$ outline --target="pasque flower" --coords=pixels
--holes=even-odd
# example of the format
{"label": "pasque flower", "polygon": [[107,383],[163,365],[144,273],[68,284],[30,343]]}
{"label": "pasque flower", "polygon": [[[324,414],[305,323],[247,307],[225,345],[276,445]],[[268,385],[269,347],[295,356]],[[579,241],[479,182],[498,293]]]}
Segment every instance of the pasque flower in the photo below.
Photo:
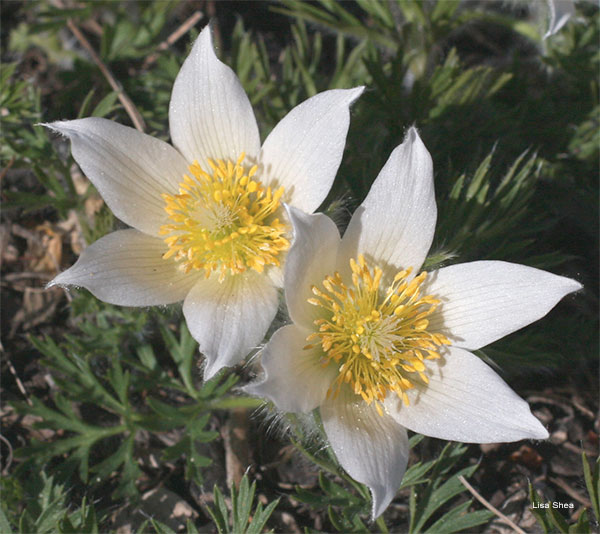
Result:
{"label": "pasque flower", "polygon": [[389,504],[400,485],[407,464],[408,448],[407,429],[440,439],[484,443],[547,438],[549,433],[531,413],[528,404],[514,393],[492,369],[472,352],[544,316],[563,296],[582,287],[578,282],[533,268],[500,261],[480,261],[449,266],[427,273],[418,273],[431,245],[436,221],[432,160],[415,129],[410,129],[403,144],[394,150],[361,206],[356,210],[342,239],[334,223],[323,214],[309,215],[289,207],[295,237],[286,262],[284,288],[290,317],[293,323],[278,330],[262,351],[263,378],[245,388],[249,393],[272,400],[279,410],[308,413],[319,407],[325,433],[342,467],[357,480],[371,487],[374,518],[380,515]]}
{"label": "pasque flower", "polygon": [[575,13],[575,4],[574,0],[547,0],[548,16],[548,23],[547,30],[543,37],[545,39],[559,32],[562,28],[571,18]]}
{"label": "pasque flower", "polygon": [[310,214],[322,203],[330,188],[342,157],[349,123],[349,105],[362,93],[362,88],[325,91],[303,102],[282,119],[261,146],[258,128],[250,102],[234,72],[216,58],[208,26],[202,31],[176,78],[170,101],[169,122],[172,145],[100,117],[58,122],[46,125],[71,139],[73,156],[117,217],[133,228],[110,233],[87,248],[73,267],[58,275],[50,284],[83,286],[100,299],[110,303],[129,306],[167,305],[181,300],[187,324],[206,357],[205,380],[213,376],[220,368],[238,363],[264,336],[278,308],[277,288],[282,282],[281,266],[289,245],[289,226],[283,205],[284,201]]}

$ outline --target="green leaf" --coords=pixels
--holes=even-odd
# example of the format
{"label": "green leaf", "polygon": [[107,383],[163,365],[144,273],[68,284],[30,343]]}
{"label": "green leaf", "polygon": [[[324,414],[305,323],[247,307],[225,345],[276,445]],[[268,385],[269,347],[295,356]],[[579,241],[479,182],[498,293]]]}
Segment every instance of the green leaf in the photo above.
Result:
{"label": "green leaf", "polygon": [[541,507],[542,504],[544,504],[539,495],[534,488],[530,481],[528,485],[531,505],[531,510],[533,514],[536,518],[542,527],[545,534],[553,531],[552,521],[548,515],[546,509]]}
{"label": "green leaf", "polygon": [[254,515],[250,524],[247,529],[246,534],[258,534],[262,533],[268,520],[279,503],[279,498],[270,503],[263,509],[262,503],[259,503],[255,510]]}
{"label": "green leaf", "polygon": [[232,487],[232,505],[233,527],[233,532],[244,532],[247,526],[252,507],[255,489],[255,483],[253,483],[251,487],[247,477],[243,477],[240,482],[239,489]]}
{"label": "green leaf", "polygon": [[597,520],[600,520],[600,456],[596,461],[593,472],[590,467],[587,457],[584,451],[582,451],[582,459],[583,469],[586,486],[592,505]]}
{"label": "green leaf", "polygon": [[551,522],[555,527],[554,531],[558,531],[562,534],[568,534],[569,530],[569,526],[567,522],[564,517],[551,506],[546,510]]}
{"label": "green leaf", "polygon": [[150,521],[156,533],[157,534],[177,534],[175,531],[165,524],[159,521],[154,519],[150,519]]}
{"label": "green leaf", "polygon": [[116,91],[112,91],[107,94],[96,106],[92,112],[91,115],[95,117],[104,117],[113,111],[117,108],[116,103],[118,97],[118,93]]}
{"label": "green leaf", "polygon": [[207,507],[207,511],[213,520],[219,533],[248,534],[259,534],[262,530],[280,500],[272,501],[264,510],[262,503],[258,503],[252,512],[256,485],[255,481],[250,485],[246,474],[240,481],[239,489],[231,487],[231,522],[224,496],[215,484],[213,492],[215,508]]}
{"label": "green leaf", "polygon": [[580,510],[579,516],[576,522],[569,527],[569,534],[587,534],[591,533],[591,528],[590,521],[588,517],[587,511],[585,508]]}
{"label": "green leaf", "polygon": [[215,485],[213,488],[213,496],[216,507],[214,508],[207,506],[206,510],[212,519],[216,526],[219,534],[223,534],[229,532],[228,513],[224,498],[219,488]]}
{"label": "green leaf", "polygon": [[198,392],[194,385],[194,381],[192,375],[192,370],[195,364],[195,358],[197,350],[197,342],[193,339],[184,321],[180,328],[180,337],[178,341],[171,331],[163,325],[160,326],[161,333],[164,341],[171,356],[177,365],[180,376],[186,388],[187,393],[194,398],[198,398]]}
{"label": "green leaf", "polygon": [[425,531],[430,534],[449,534],[457,532],[470,532],[475,527],[487,523],[495,515],[487,510],[479,510],[472,512],[468,512],[473,501],[468,501],[455,507],[445,514]]}
{"label": "green leaf", "polygon": [[0,507],[0,532],[8,534],[12,534],[12,528],[11,528],[7,518],[2,507]]}

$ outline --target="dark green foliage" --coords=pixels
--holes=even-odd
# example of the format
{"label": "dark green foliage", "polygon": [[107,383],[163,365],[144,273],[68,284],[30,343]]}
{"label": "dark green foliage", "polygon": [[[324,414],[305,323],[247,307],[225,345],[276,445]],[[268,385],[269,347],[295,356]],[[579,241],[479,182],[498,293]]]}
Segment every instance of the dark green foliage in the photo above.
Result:
{"label": "dark green foliage", "polygon": [[[356,2],[283,0],[256,8],[258,12],[281,16],[278,29],[263,26],[248,4],[241,8],[246,18],[229,13],[233,4],[216,1],[217,55],[235,70],[254,107],[263,140],[289,109],[322,90],[366,85],[365,93],[354,106],[346,150],[334,188],[322,208],[342,220],[366,195],[372,182],[408,127],[415,124],[433,157],[438,201],[437,234],[426,267],[483,259],[515,261],[577,278],[586,290],[568,299],[544,321],[481,350],[479,355],[513,373],[543,367],[587,369],[597,359],[598,297],[598,174],[600,105],[598,84],[600,19],[596,4],[577,2],[579,23],[570,23],[550,40],[540,40],[544,30],[508,11],[504,2],[418,1],[360,0]],[[217,438],[218,411],[259,405],[259,401],[231,394],[239,373],[225,373],[203,385],[198,375],[198,349],[177,310],[126,309],[104,304],[82,290],[56,321],[56,337],[31,336],[35,364],[48,372],[53,387],[31,397],[32,405],[8,401],[22,413],[38,417],[37,428],[56,430],[50,439],[28,441],[18,452],[19,464],[2,482],[1,532],[102,532],[108,503],[96,501],[109,492],[119,505],[136,503],[144,473],[140,465],[145,441],[167,432],[176,437],[170,445],[161,443],[156,456],[162,464],[178,465],[188,485],[201,485],[209,460],[205,446]],[[85,241],[91,243],[114,228],[114,218],[106,206],[89,219],[84,206],[95,190],[77,191],[68,143],[38,124],[87,116],[105,117],[130,126],[132,120],[92,59],[68,34],[67,19],[76,22],[142,114],[148,133],[168,141],[168,107],[172,85],[192,42],[206,18],[180,40],[162,50],[156,49],[195,9],[187,2],[118,2],[102,0],[63,9],[47,1],[24,3],[17,21],[4,27],[0,98],[3,216],[10,222],[64,221],[75,212]],[[399,495],[409,494],[410,520],[399,528],[415,534],[476,531],[491,515],[466,499],[458,475],[471,476],[478,466],[461,463],[466,448],[453,443],[438,456],[409,466]],[[316,451],[301,433],[294,437],[298,448],[322,469],[317,490],[296,489],[294,498],[327,516],[332,527],[341,532],[387,531],[384,518],[371,525],[369,489],[346,476],[329,450]],[[219,532],[261,532],[278,503],[255,504],[256,485],[244,477],[239,490],[231,489],[231,507],[218,487],[210,514]],[[537,512],[546,532],[587,532],[599,514],[598,463],[592,468],[583,460],[584,477],[593,506],[571,524],[557,512]],[[171,528],[151,518],[137,532],[172,533]],[[48,65],[31,67],[24,58],[34,50]],[[92,19],[102,27],[100,34],[86,25]],[[198,532],[197,526],[188,520],[186,532]],[[531,500],[540,499],[531,487]]]}
{"label": "dark green foliage", "polygon": [[38,210],[49,205],[56,209],[63,218],[69,209],[83,206],[83,199],[77,197],[67,166],[57,157],[48,140],[47,134],[41,126],[34,125],[42,120],[39,89],[26,82],[17,80],[15,76],[16,64],[6,64],[2,66],[0,77],[0,108],[6,110],[6,116],[2,117],[2,131],[0,147],[0,159],[3,166],[8,165],[15,168],[28,168],[35,176],[43,190],[43,195],[32,191],[12,190],[4,191],[9,203],[6,207],[20,207],[26,210]]}
{"label": "dark green foliage", "polygon": [[247,475],[243,475],[238,489],[231,487],[231,501],[230,512],[221,490],[215,485],[213,492],[215,503],[215,508],[208,508],[208,511],[216,526],[219,534],[260,534],[263,530],[267,521],[278,504],[279,498],[265,506],[260,502],[253,508],[256,483],[249,484]]}
{"label": "dark green foliage", "polygon": [[[490,172],[494,155],[490,153],[482,162],[469,180],[463,174],[456,179],[446,201],[440,204],[438,225],[436,239],[438,244],[449,258],[460,257],[463,261],[482,259],[502,258],[506,259],[523,258],[536,235],[544,225],[545,221],[526,221],[528,203],[534,193],[539,174],[539,164],[536,157],[521,154],[495,186]],[[536,266],[546,268],[565,260],[555,253],[554,257],[540,259]]]}
{"label": "dark green foliage", "polygon": [[[14,532],[44,534],[74,534],[78,533],[87,534],[96,534],[100,532],[99,522],[93,504],[89,504],[84,496],[75,511],[68,506],[68,493],[64,485],[58,484],[52,476],[47,476],[45,472],[37,473],[31,470],[25,480],[25,484],[23,488],[16,478],[3,478],[2,485],[2,506],[0,510],[0,532],[7,534]],[[26,495],[27,503],[25,508],[21,510],[19,504]]]}
{"label": "dark green foliage", "polygon": [[587,508],[581,507],[577,513],[578,519],[570,524],[556,508],[555,510],[554,503],[542,499],[531,483],[529,483],[529,497],[532,507],[532,511],[541,526],[546,534],[558,532],[562,534],[585,534],[594,532],[592,525],[593,523],[597,528],[600,517],[600,484],[599,480],[600,468],[600,459],[597,459],[592,469],[589,463],[585,451],[582,454],[582,461],[585,483],[588,495],[592,504],[593,517],[595,515],[595,522],[590,518],[591,513]]}
{"label": "dark green foliage", "polygon": [[[32,343],[45,357],[44,363],[54,371],[59,393],[53,396],[54,407],[49,407],[36,398],[32,399],[33,405],[20,404],[16,406],[21,412],[38,416],[44,421],[38,426],[66,432],[67,436],[49,443],[45,442],[35,443],[19,451],[20,456],[42,463],[68,454],[58,469],[65,480],[75,469],[83,483],[99,484],[109,480],[114,472],[120,473],[113,497],[127,496],[134,497],[137,493],[136,481],[141,473],[137,465],[135,445],[137,434],[142,431],[163,432],[178,428],[182,431],[178,442],[163,451],[163,460],[170,461],[185,457],[185,478],[200,484],[202,480],[201,468],[210,464],[210,460],[199,452],[198,445],[215,439],[219,433],[208,429],[211,410],[217,408],[236,381],[233,375],[222,381],[217,378],[199,387],[195,386],[194,370],[197,346],[183,323],[178,340],[168,328],[162,326],[161,333],[168,354],[177,372],[176,376],[168,376],[163,365],[159,367],[152,346],[127,338],[132,331],[128,321],[137,321],[141,330],[145,316],[103,305],[103,312],[96,314],[93,321],[82,322],[80,336],[68,335],[61,347],[49,338],[44,339],[32,338]],[[152,396],[162,390],[165,394],[170,390],[188,394],[189,402],[173,406]],[[86,406],[95,411],[102,425],[84,421],[79,410]],[[137,350],[132,350],[133,340],[137,342]],[[93,451],[104,450],[100,457]],[[237,404],[232,398],[231,407]]]}
{"label": "dark green foliage", "polygon": [[[467,449],[464,445],[449,442],[435,459],[417,463],[409,466],[403,478],[400,490],[410,488],[410,523],[408,532],[416,534],[428,532],[432,534],[460,532],[488,522],[494,514],[485,510],[472,511],[472,501],[456,501],[456,497],[465,492],[465,488],[459,480],[459,476],[470,477],[477,470],[477,464],[456,470]],[[369,517],[371,513],[369,491],[367,487],[351,479],[337,464],[336,458],[329,449],[327,455],[320,453],[313,454],[297,444],[304,455],[332,474],[340,476],[348,483],[343,487],[320,472],[319,478],[320,494],[297,487],[295,491],[294,498],[316,509],[326,508],[332,525],[338,532],[366,532],[373,531],[371,526],[381,530],[387,528],[381,517],[373,525],[369,526]],[[409,445],[413,449],[424,437],[417,434],[410,439]],[[455,505],[448,510],[447,503]]]}
{"label": "dark green foliage", "polygon": [[321,472],[319,476],[319,485],[322,493],[315,493],[297,487],[293,497],[315,509],[326,508],[328,517],[334,528],[339,532],[369,532],[365,523],[370,513],[368,489],[364,487],[360,488],[361,492],[357,495],[328,478]]}
{"label": "dark green foliage", "polygon": [[427,532],[431,534],[461,532],[486,523],[493,517],[492,513],[486,510],[480,510],[473,512],[468,511],[472,503],[468,501],[457,505],[439,516],[439,510],[446,503],[465,491],[464,487],[458,477],[469,477],[476,471],[477,464],[454,471],[456,465],[466,450],[465,446],[450,442],[443,450],[436,461],[432,461],[427,481],[423,486],[412,486],[409,503],[411,518],[409,528],[411,534],[423,533]]}

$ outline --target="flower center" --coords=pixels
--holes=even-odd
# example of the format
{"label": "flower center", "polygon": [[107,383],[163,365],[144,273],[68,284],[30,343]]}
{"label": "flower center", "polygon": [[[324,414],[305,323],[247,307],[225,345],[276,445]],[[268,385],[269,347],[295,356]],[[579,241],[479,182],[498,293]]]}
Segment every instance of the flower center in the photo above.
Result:
{"label": "flower center", "polygon": [[208,160],[212,172],[207,172],[196,162],[189,167],[191,176],[185,175],[179,186],[179,195],[162,194],[170,221],[161,227],[160,234],[168,236],[164,239],[169,248],[163,257],[175,259],[186,273],[193,269],[204,270],[208,278],[213,271],[219,271],[219,281],[222,282],[227,274],[239,274],[250,268],[261,273],[266,265],[280,265],[278,255],[289,248],[289,242],[283,237],[288,228],[276,216],[283,193],[283,186],[273,192],[270,187],[265,188],[260,181],[253,179],[257,169],[256,165],[250,167],[242,164],[246,155],[242,154],[235,163],[229,160]]}
{"label": "flower center", "polygon": [[[336,364],[339,368],[339,374],[327,393],[336,396],[345,382],[369,404],[375,401],[378,414],[383,415],[381,404],[389,392],[395,392],[407,406],[409,402],[406,391],[414,387],[416,382],[428,383],[423,360],[440,358],[439,347],[451,343],[444,335],[427,331],[430,316],[440,302],[431,295],[421,296],[422,286],[427,274],[423,273],[409,281],[411,268],[397,273],[391,285],[384,291],[380,288],[382,275],[381,268],[369,269],[362,254],[357,261],[351,258],[352,285],[346,285],[338,272],[325,278],[322,284],[323,289],[312,286],[313,297],[308,302],[323,309],[323,316],[314,322],[319,330],[306,338],[310,342],[318,340],[324,352],[323,365]],[[306,345],[307,349],[316,345]]]}

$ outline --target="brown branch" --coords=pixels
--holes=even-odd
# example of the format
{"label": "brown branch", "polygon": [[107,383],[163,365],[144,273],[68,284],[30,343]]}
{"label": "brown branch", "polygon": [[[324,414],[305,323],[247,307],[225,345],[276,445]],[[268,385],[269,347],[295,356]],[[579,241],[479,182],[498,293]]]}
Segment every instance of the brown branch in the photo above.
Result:
{"label": "brown branch", "polygon": [[142,66],[142,70],[146,69],[154,63],[159,58],[159,53],[165,50],[171,46],[184,35],[203,18],[204,14],[200,11],[196,11],[172,33],[162,42],[156,47],[156,51],[149,55],[144,62]]}
{"label": "brown branch", "polygon": [[566,492],[569,496],[577,501],[584,506],[588,508],[592,507],[591,501],[584,496],[580,494],[566,483],[566,482],[558,478],[550,477],[549,478],[550,481],[558,486]]}
{"label": "brown branch", "polygon": [[241,480],[249,464],[249,454],[247,437],[248,431],[248,410],[245,408],[234,408],[229,412],[229,416],[226,424],[223,430],[223,434],[225,451],[225,462],[227,482],[228,487],[234,486],[238,488]]}
{"label": "brown branch", "polygon": [[3,347],[0,342],[0,352],[4,352],[5,354],[5,361],[8,367],[10,372],[15,380],[18,388],[29,406],[34,406],[28,395],[25,388],[16,371],[11,361],[9,356],[5,352]]}
{"label": "brown branch", "polygon": [[565,441],[562,445],[562,446],[571,451],[579,455],[580,456],[582,451],[586,453],[589,456],[595,456],[597,453],[597,451],[583,447],[583,443],[581,447],[580,447],[567,441]]}
{"label": "brown branch", "polygon": [[0,441],[2,441],[7,446],[8,450],[8,456],[6,462],[6,464],[2,471],[2,475],[4,476],[8,475],[11,464],[12,466],[13,458],[13,448],[10,442],[1,434],[0,435]]}
{"label": "brown branch", "polygon": [[465,488],[484,506],[498,517],[500,521],[511,527],[513,530],[519,534],[527,534],[511,520],[507,516],[503,514],[496,508],[479,494],[466,480],[463,475],[459,475],[458,478]]}
{"label": "brown branch", "polygon": [[132,121],[137,130],[144,132],[145,128],[145,124],[141,115],[131,100],[125,92],[110,70],[102,60],[89,42],[73,21],[72,19],[67,19],[67,25],[73,34],[80,43],[88,52],[114,91],[116,92],[119,99]]}
{"label": "brown branch", "polygon": [[2,181],[10,169],[13,165],[15,161],[15,157],[13,155],[9,161],[6,166],[0,172],[0,182]]}

